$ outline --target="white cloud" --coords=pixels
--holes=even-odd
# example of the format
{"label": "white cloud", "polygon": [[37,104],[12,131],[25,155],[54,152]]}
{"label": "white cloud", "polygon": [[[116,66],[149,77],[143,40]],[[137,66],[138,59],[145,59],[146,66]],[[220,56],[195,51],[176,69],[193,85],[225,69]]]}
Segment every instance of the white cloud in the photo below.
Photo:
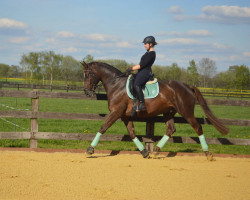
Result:
{"label": "white cloud", "polygon": [[168,36],[183,37],[187,37],[185,36],[192,37],[208,37],[213,36],[215,35],[211,32],[207,30],[203,29],[199,30],[190,30],[186,32],[180,32],[174,31],[167,33],[169,32],[161,32],[155,35],[160,36]]}
{"label": "white cloud", "polygon": [[158,58],[165,58],[167,56],[165,54],[161,54],[157,53],[156,56]]}
{"label": "white cloud", "polygon": [[88,49],[90,50],[87,50],[88,54],[97,54],[101,53],[101,51],[92,49]]}
{"label": "white cloud", "polygon": [[226,50],[230,49],[231,47],[230,46],[217,43],[213,43],[212,46],[213,47],[217,49]]}
{"label": "white cloud", "polygon": [[214,34],[207,30],[191,30],[187,32],[187,35],[190,36],[196,36],[201,37],[214,36]]}
{"label": "white cloud", "polygon": [[243,52],[243,55],[247,57],[250,57],[250,52]]}
{"label": "white cloud", "polygon": [[250,7],[229,6],[224,5],[222,6],[206,6],[202,8],[202,13],[200,17],[199,15],[199,19],[205,21],[211,21],[215,22],[232,24],[239,23],[245,23],[249,24],[250,22]]}
{"label": "white cloud", "polygon": [[238,55],[231,55],[233,56],[229,56],[229,60],[232,61],[236,61],[241,59],[242,58]]}
{"label": "white cloud", "polygon": [[108,35],[96,33],[92,34],[90,34],[82,35],[82,38],[94,41],[108,42],[109,41],[117,41],[118,38],[117,37],[112,35]]}
{"label": "white cloud", "polygon": [[31,38],[27,37],[12,37],[14,38],[10,38],[9,40],[11,43],[20,44],[25,43]]}
{"label": "white cloud", "polygon": [[60,52],[65,53],[72,53],[80,51],[76,48],[74,47],[68,47],[66,48],[62,48],[60,51]]}
{"label": "white cloud", "polygon": [[49,38],[45,39],[45,42],[50,43],[55,43],[56,41],[56,39],[54,38]]}
{"label": "white cloud", "polygon": [[133,45],[128,42],[118,42],[117,45],[117,47],[126,48],[131,48],[135,45]]}
{"label": "white cloud", "polygon": [[26,29],[28,26],[24,23],[19,21],[13,20],[6,18],[0,18],[0,28],[7,28],[22,29]]}
{"label": "white cloud", "polygon": [[178,45],[176,44],[185,45],[198,45],[203,44],[205,43],[198,40],[187,38],[174,38],[172,39],[162,40],[158,43],[163,44],[171,44]]}
{"label": "white cloud", "polygon": [[175,14],[182,14],[186,12],[179,6],[172,6],[168,9],[168,13]]}
{"label": "white cloud", "polygon": [[76,35],[74,33],[66,31],[60,31],[62,32],[58,32],[57,35],[58,37],[67,38],[73,37]]}
{"label": "white cloud", "polygon": [[171,14],[173,14],[174,19],[177,21],[183,21],[190,18],[191,17],[185,14],[185,10],[183,9],[179,6],[171,6],[168,10],[167,12]]}

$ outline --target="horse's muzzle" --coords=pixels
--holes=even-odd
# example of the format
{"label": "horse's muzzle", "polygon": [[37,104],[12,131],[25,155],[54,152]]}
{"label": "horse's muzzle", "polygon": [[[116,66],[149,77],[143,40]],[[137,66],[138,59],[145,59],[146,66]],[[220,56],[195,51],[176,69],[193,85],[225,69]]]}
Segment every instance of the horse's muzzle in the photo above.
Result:
{"label": "horse's muzzle", "polygon": [[91,97],[95,96],[95,91],[89,90],[88,89],[84,89],[84,92],[86,96]]}

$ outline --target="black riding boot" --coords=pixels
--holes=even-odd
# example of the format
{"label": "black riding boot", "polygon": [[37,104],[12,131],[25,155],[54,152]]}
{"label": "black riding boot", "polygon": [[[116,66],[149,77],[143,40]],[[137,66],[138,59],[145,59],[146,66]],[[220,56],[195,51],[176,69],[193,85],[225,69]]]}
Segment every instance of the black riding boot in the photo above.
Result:
{"label": "black riding boot", "polygon": [[144,101],[144,95],[141,87],[139,86],[135,86],[135,90],[137,95],[137,99],[139,100],[139,105],[136,110],[137,112],[140,111],[146,111],[146,107]]}

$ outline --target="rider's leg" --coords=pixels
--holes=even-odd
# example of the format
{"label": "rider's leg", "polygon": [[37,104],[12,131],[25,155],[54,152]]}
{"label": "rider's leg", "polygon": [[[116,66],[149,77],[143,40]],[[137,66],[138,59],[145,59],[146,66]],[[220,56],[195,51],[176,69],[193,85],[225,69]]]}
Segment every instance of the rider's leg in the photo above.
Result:
{"label": "rider's leg", "polygon": [[137,85],[135,87],[135,92],[136,90],[137,97],[140,103],[136,111],[146,111],[145,101],[144,100],[144,96],[141,86]]}

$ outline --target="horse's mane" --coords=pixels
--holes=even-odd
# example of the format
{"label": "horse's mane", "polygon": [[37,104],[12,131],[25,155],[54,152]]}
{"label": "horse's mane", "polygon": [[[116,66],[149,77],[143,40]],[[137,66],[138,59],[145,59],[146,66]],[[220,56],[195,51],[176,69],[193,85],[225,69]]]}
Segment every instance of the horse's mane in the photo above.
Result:
{"label": "horse's mane", "polygon": [[89,64],[95,64],[102,68],[104,68],[111,72],[112,73],[116,74],[118,76],[124,73],[121,72],[121,71],[116,68],[115,67],[103,62],[93,62]]}

